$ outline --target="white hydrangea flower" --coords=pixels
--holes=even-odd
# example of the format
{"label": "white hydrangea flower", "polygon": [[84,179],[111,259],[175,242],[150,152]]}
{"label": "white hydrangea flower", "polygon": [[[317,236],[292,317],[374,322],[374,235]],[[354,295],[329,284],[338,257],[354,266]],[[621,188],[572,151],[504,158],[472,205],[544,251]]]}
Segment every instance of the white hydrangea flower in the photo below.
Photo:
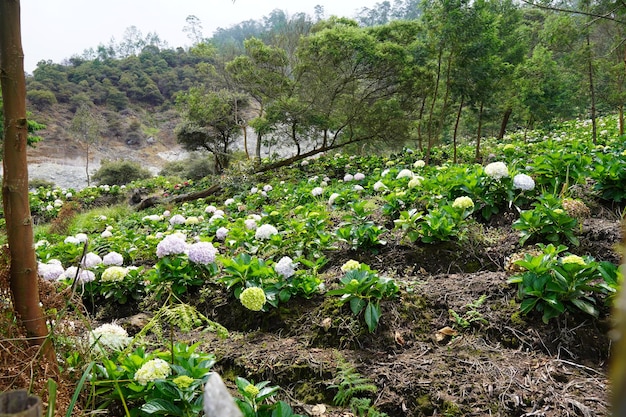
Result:
{"label": "white hydrangea flower", "polygon": [[102,348],[106,348],[118,351],[123,350],[130,343],[132,339],[128,334],[125,329],[118,325],[113,323],[106,323],[89,332],[89,342],[90,346],[95,346],[97,350],[102,352]]}
{"label": "white hydrangea flower", "polygon": [[533,190],[535,186],[535,183],[533,179],[529,176],[525,174],[518,174],[514,176],[513,181],[514,188],[517,189],[524,191],[531,190]]}
{"label": "white hydrangea flower", "polygon": [[106,230],[102,232],[100,236],[103,238],[109,238],[113,236],[112,232],[108,230]]}
{"label": "white hydrangea flower", "polygon": [[229,198],[225,200],[224,205],[226,206],[230,206],[228,205],[234,204],[235,200],[233,198]]}
{"label": "white hydrangea flower", "polygon": [[379,191],[386,189],[387,189],[386,185],[381,181],[377,181],[373,186],[374,190],[378,192]]}
{"label": "white hydrangea flower", "polygon": [[272,191],[273,189],[273,187],[269,184],[267,184],[263,186],[263,191],[268,192]]}
{"label": "white hydrangea flower", "polygon": [[170,218],[169,223],[172,225],[180,225],[185,224],[186,219],[185,218],[184,216],[180,214],[176,214]]}
{"label": "white hydrangea flower", "polygon": [[68,279],[72,280],[77,277],[78,282],[83,283],[90,282],[95,279],[95,274],[91,271],[84,269],[79,269],[75,266],[71,266],[66,269],[64,273],[58,277],[58,280]]}
{"label": "white hydrangea flower", "polygon": [[408,169],[403,169],[397,174],[396,179],[407,178],[413,178],[414,175],[412,171]]}
{"label": "white hydrangea flower", "polygon": [[226,227],[221,227],[217,229],[215,235],[217,240],[224,240],[226,237],[229,231]]}
{"label": "white hydrangea flower", "polygon": [[162,215],[164,217],[169,217],[171,214],[172,213],[168,210],[165,210]]}
{"label": "white hydrangea flower", "polygon": [[102,259],[103,264],[109,266],[119,266],[123,265],[123,256],[120,254],[116,252],[112,251],[112,252],[107,253]]}
{"label": "white hydrangea flower", "polygon": [[272,236],[278,234],[278,230],[272,225],[268,224],[264,224],[257,228],[255,235],[256,240],[264,240],[268,239]]}
{"label": "white hydrangea flower", "polygon": [[217,209],[214,205],[209,205],[204,209],[205,213],[209,213],[210,214],[214,213]]}
{"label": "white hydrangea flower", "polygon": [[365,177],[364,173],[358,172],[354,175],[353,179],[356,181],[360,181],[364,179]]}
{"label": "white hydrangea flower", "polygon": [[354,176],[352,174],[346,173],[343,178],[344,182],[349,182],[354,180]]}
{"label": "white hydrangea flower", "polygon": [[364,190],[364,188],[360,185],[356,184],[358,185],[354,185],[353,190],[357,192],[360,192]]}
{"label": "white hydrangea flower", "polygon": [[301,166],[307,166],[309,165],[309,161],[308,160],[304,160],[301,162]]}
{"label": "white hydrangea flower", "polygon": [[151,214],[153,215],[147,215],[142,218],[142,221],[149,221],[156,222],[161,220],[161,216],[156,214]]}
{"label": "white hydrangea flower", "polygon": [[321,187],[316,187],[311,190],[311,194],[315,197],[319,196],[323,194],[323,188]]}
{"label": "white hydrangea flower", "polygon": [[494,162],[487,165],[484,169],[485,174],[497,180],[502,178],[510,176],[509,175],[508,169],[505,163],[501,162]]}
{"label": "white hydrangea flower", "polygon": [[97,254],[92,252],[88,252],[85,256],[84,260],[83,261],[83,266],[87,268],[92,268],[103,263],[102,258],[98,255]]}
{"label": "white hydrangea flower", "polygon": [[170,255],[182,254],[186,252],[188,245],[185,240],[178,235],[173,234],[167,236],[162,240],[158,243],[156,250],[157,257],[161,258],[165,256]]}
{"label": "white hydrangea flower", "polygon": [[80,243],[78,239],[74,236],[67,236],[64,241],[64,243],[71,244],[78,244]]}
{"label": "white hydrangea flower", "polygon": [[413,165],[414,168],[421,168],[425,166],[425,161],[424,161],[420,159],[420,160],[415,161]]}
{"label": "white hydrangea flower", "polygon": [[257,223],[255,219],[249,218],[244,221],[245,227],[249,230],[253,230],[257,228]]}
{"label": "white hydrangea flower", "polygon": [[418,175],[416,175],[412,177],[408,184],[408,188],[414,188],[420,186],[424,178]]}
{"label": "white hydrangea flower", "polygon": [[79,243],[84,243],[88,241],[88,235],[84,233],[79,233],[75,235],[75,236]]}
{"label": "white hydrangea flower", "polygon": [[51,259],[46,263],[38,262],[38,275],[44,279],[44,280],[53,281],[57,280],[64,272],[64,269],[60,261],[55,259]]}
{"label": "white hydrangea flower", "polygon": [[290,257],[284,256],[274,265],[274,269],[277,273],[285,278],[289,278],[295,274],[295,269],[296,265]]}
{"label": "white hydrangea flower", "polygon": [[338,193],[332,193],[330,197],[329,196],[328,204],[332,206],[334,203],[336,199],[340,197],[340,194]]}
{"label": "white hydrangea flower", "polygon": [[154,382],[155,380],[167,378],[171,373],[171,369],[168,363],[164,359],[156,358],[158,359],[153,359],[143,364],[141,368],[135,373],[134,378],[141,385],[147,385],[148,382]]}
{"label": "white hydrangea flower", "polygon": [[250,194],[255,194],[260,190],[256,187],[252,187],[250,190]]}
{"label": "white hydrangea flower", "polygon": [[218,250],[209,242],[198,242],[189,246],[187,252],[188,257],[191,262],[198,264],[206,265],[215,261]]}

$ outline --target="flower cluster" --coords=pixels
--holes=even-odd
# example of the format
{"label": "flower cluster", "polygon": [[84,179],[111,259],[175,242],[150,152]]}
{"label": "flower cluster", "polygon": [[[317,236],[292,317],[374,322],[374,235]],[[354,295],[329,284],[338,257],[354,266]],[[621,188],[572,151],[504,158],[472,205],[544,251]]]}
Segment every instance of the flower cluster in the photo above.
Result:
{"label": "flower cluster", "polygon": [[157,244],[156,254],[158,258],[163,258],[164,256],[182,254],[186,252],[188,246],[184,238],[179,234],[173,234],[167,236]]}
{"label": "flower cluster", "polygon": [[288,256],[284,256],[274,265],[274,269],[277,273],[285,278],[289,278],[294,275],[295,271],[295,265],[292,259]]}
{"label": "flower cluster", "polygon": [[414,168],[421,168],[425,166],[425,161],[424,161],[420,159],[420,160],[415,161],[413,165]]}
{"label": "flower cluster", "polygon": [[416,175],[412,177],[408,184],[408,188],[414,188],[420,186],[424,178],[422,176]]}
{"label": "flower cluster", "polygon": [[508,177],[509,175],[508,169],[505,163],[501,162],[494,162],[487,165],[484,169],[485,174],[492,178],[498,180],[505,177]]}
{"label": "flower cluster", "polygon": [[403,169],[397,174],[396,179],[407,178],[413,178],[414,174],[411,170],[407,169]]}
{"label": "flower cluster", "polygon": [[172,381],[178,388],[183,389],[190,387],[194,381],[194,379],[186,375],[180,375],[172,380]]}
{"label": "flower cluster", "polygon": [[362,265],[357,261],[353,260],[349,260],[341,266],[341,271],[346,272],[359,269]]}
{"label": "flower cluster", "polygon": [[92,252],[88,252],[85,256],[83,260],[82,265],[87,268],[92,268],[103,263],[103,262],[102,258],[98,255]]}
{"label": "flower cluster", "polygon": [[561,257],[561,262],[564,264],[576,264],[581,266],[585,266],[587,265],[584,259],[581,257],[577,255],[569,255],[562,258]]}
{"label": "flower cluster", "polygon": [[263,289],[258,287],[250,287],[243,290],[239,297],[240,301],[242,305],[250,310],[255,311],[260,311],[263,307],[267,300]]}
{"label": "flower cluster", "polygon": [[149,382],[153,382],[159,379],[164,379],[171,374],[171,369],[168,363],[161,359],[157,358],[149,361],[142,365],[140,369],[135,372],[134,378],[140,384],[145,386]]}
{"label": "flower cluster", "polygon": [[109,252],[109,253],[105,255],[102,259],[103,264],[109,266],[113,265],[118,266],[124,265],[123,264],[123,256],[120,254],[116,252]]}
{"label": "flower cluster", "polygon": [[47,263],[43,263],[39,262],[38,265],[38,274],[45,280],[52,281],[56,280],[64,273],[64,269],[60,261],[55,259],[50,259]]}
{"label": "flower cluster", "polygon": [[524,191],[528,191],[533,190],[535,186],[535,182],[531,177],[525,174],[516,174],[513,179],[513,184],[514,188]]}
{"label": "flower cluster", "polygon": [[474,207],[474,203],[472,199],[470,197],[466,196],[460,196],[462,197],[457,197],[452,204],[452,207],[463,210],[468,209],[470,209]]}
{"label": "flower cluster", "polygon": [[94,344],[98,343],[98,350],[102,352],[102,348],[106,348],[119,351],[125,348],[129,344],[132,339],[128,334],[125,329],[118,325],[113,323],[108,323],[100,326],[93,330],[89,334],[89,342],[90,346],[94,346]]}
{"label": "flower cluster", "polygon": [[198,242],[193,244],[189,245],[187,252],[189,260],[194,263],[199,264],[206,265],[215,262],[216,256],[218,250],[209,242]]}
{"label": "flower cluster", "polygon": [[278,234],[278,230],[273,226],[269,224],[264,224],[257,228],[257,229],[255,233],[255,238],[258,240],[266,240],[270,238],[274,235]]}
{"label": "flower cluster", "polygon": [[226,237],[229,231],[228,229],[224,227],[221,227],[217,229],[215,233],[216,239],[220,240],[224,240]]}
{"label": "flower cluster", "polygon": [[116,282],[121,281],[125,278],[128,273],[128,269],[120,266],[111,266],[105,270],[102,274],[101,279],[103,281],[107,281]]}
{"label": "flower cluster", "polygon": [[185,218],[185,217],[179,214],[175,214],[177,215],[172,216],[169,221],[171,225],[180,225],[185,224],[186,219]]}
{"label": "flower cluster", "polygon": [[96,275],[91,271],[81,268],[79,271],[79,268],[75,266],[70,266],[65,270],[63,274],[58,277],[59,280],[64,279],[68,279],[72,280],[76,277],[78,282],[83,283],[94,281]]}
{"label": "flower cluster", "polygon": [[323,188],[321,187],[316,187],[311,190],[311,192],[312,196],[316,197],[322,195],[323,193]]}

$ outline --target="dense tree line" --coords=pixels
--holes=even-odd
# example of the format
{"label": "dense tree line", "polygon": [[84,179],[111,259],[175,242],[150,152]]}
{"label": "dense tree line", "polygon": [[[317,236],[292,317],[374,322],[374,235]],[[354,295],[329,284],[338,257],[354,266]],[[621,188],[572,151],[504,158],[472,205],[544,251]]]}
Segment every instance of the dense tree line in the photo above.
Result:
{"label": "dense tree line", "polygon": [[131,28],[122,42],[87,51],[63,64],[41,61],[28,81],[28,99],[38,109],[64,102],[74,110],[85,104],[105,106],[117,112],[135,105],[161,109],[176,108],[184,119],[177,131],[178,140],[189,149],[206,149],[214,154],[218,168],[226,166],[233,142],[252,127],[260,139],[252,153],[260,158],[262,147],[290,148],[296,158],[343,146],[377,149],[391,149],[407,146],[423,149],[428,159],[431,148],[441,142],[476,141],[476,158],[480,158],[480,139],[488,135],[504,135],[506,131],[550,126],[554,121],[577,117],[594,119],[599,115],[624,111],[624,7],[603,1],[537,7],[508,0],[398,0],[381,2],[371,9],[363,8],[354,19],[327,17],[319,6],[313,16],[301,13],[290,16],[278,9],[260,20],[243,22],[230,28],[217,30],[211,39],[203,38],[198,18],[190,16],[186,30],[195,44],[189,48],[168,49],[153,33],[145,37]]}

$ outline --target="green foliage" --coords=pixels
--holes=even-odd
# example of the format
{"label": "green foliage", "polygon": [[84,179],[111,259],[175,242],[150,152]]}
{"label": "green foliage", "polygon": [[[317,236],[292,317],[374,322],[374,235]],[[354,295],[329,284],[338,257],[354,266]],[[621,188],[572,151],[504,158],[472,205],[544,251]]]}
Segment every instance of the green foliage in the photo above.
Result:
{"label": "green foliage", "polygon": [[459,326],[463,329],[469,329],[472,325],[476,323],[481,324],[488,324],[487,320],[483,317],[482,313],[478,310],[484,303],[487,297],[486,295],[483,295],[476,300],[463,306],[465,310],[461,315],[453,310],[454,309],[449,309],[449,313],[452,320]]}
{"label": "green foliage", "polygon": [[386,241],[379,239],[380,235],[387,231],[382,227],[378,226],[370,217],[374,210],[367,209],[369,204],[367,201],[358,201],[350,204],[350,213],[343,216],[343,220],[336,232],[339,239],[348,243],[354,249],[373,250],[380,246],[385,245]]}
{"label": "green foliage", "polygon": [[93,178],[98,184],[105,185],[124,185],[134,181],[152,177],[152,173],[148,170],[142,167],[139,163],[126,160],[120,160],[116,161],[112,160],[102,160],[100,168],[93,174]]}
{"label": "green foliage", "polygon": [[560,199],[554,195],[544,194],[537,199],[539,200],[532,205],[536,208],[520,212],[520,218],[513,223],[512,227],[520,232],[520,245],[524,245],[527,241],[534,242],[538,242],[542,240],[557,244],[562,243],[566,240],[572,244],[577,246],[580,242],[574,233],[578,223],[576,219],[569,216],[564,210]]}
{"label": "green foliage", "polygon": [[626,157],[623,152],[619,155],[609,154],[597,154],[594,168],[590,173],[591,177],[596,181],[595,188],[600,194],[601,198],[604,200],[618,203],[626,200],[626,171],[624,167]]}
{"label": "green foliage", "polygon": [[[110,358],[105,358],[95,366],[95,371],[90,381],[93,388],[92,394],[99,408],[105,408],[112,401],[120,401],[127,413],[133,408],[133,415],[143,416],[164,415],[187,417],[196,416],[203,410],[203,401],[202,390],[208,379],[210,368],[215,364],[215,355],[197,352],[198,344],[189,345],[182,343],[174,343],[172,351],[157,351],[147,354],[142,346],[130,353],[122,352]],[[137,379],[137,372],[150,361],[156,359],[163,360],[167,365],[167,375],[156,379],[148,378],[145,384]]]}
{"label": "green foliage", "polygon": [[56,97],[52,91],[46,90],[29,90],[27,93],[27,97],[30,102],[40,110],[43,110],[57,103]]}
{"label": "green foliage", "polygon": [[184,253],[179,255],[167,255],[159,258],[153,269],[150,270],[147,277],[148,282],[148,291],[153,292],[158,300],[163,295],[169,292],[178,297],[189,293],[191,289],[200,287],[207,282],[210,277],[214,276],[217,272],[217,266],[214,262],[207,265],[192,263]]}
{"label": "green foliage", "polygon": [[341,305],[348,303],[353,314],[357,316],[363,312],[364,320],[370,332],[375,332],[381,317],[380,300],[393,297],[399,292],[399,288],[392,279],[384,277],[380,277],[377,273],[364,264],[360,264],[358,268],[349,270],[340,280],[342,287],[327,292],[326,295],[341,295],[340,301]]}
{"label": "green foliage", "polygon": [[516,264],[527,270],[523,274],[512,276],[507,282],[518,285],[518,296],[521,301],[520,312],[527,314],[534,310],[542,313],[542,320],[546,323],[552,318],[557,317],[569,309],[578,309],[597,318],[599,312],[593,294],[606,296],[614,292],[618,279],[617,267],[609,262],[598,262],[591,256],[580,257],[573,255],[561,256],[567,247],[560,245],[556,248],[553,244],[545,245],[538,244],[544,253],[534,256],[526,254],[523,260],[517,260]]}
{"label": "green foliage", "polygon": [[338,369],[338,373],[334,379],[334,383],[328,387],[337,389],[337,392],[333,400],[338,406],[344,406],[359,393],[374,393],[377,391],[377,387],[368,379],[364,377],[357,372],[355,367],[338,354],[337,353]]}

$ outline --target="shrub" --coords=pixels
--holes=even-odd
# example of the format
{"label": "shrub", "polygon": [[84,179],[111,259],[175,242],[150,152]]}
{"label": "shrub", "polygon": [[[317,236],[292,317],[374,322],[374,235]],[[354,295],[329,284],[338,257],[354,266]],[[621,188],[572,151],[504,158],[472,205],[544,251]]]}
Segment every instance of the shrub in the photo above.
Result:
{"label": "shrub", "polygon": [[94,173],[92,178],[100,185],[106,184],[109,185],[123,185],[133,181],[148,178],[152,176],[152,174],[149,170],[142,168],[139,163],[126,160],[111,161],[109,160],[103,160],[100,168]]}
{"label": "shrub", "polygon": [[57,103],[56,97],[52,91],[46,90],[32,90],[27,93],[28,100],[36,107],[41,110],[51,106]]}

